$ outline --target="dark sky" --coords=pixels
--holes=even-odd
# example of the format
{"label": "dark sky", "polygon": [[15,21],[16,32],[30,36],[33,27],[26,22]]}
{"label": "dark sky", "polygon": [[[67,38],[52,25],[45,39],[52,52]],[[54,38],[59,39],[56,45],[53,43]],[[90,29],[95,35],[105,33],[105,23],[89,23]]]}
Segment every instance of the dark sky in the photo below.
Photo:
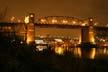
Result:
{"label": "dark sky", "polygon": [[25,15],[27,15],[27,14],[32,12],[36,14],[36,17],[37,19],[44,16],[54,16],[52,15],[61,16],[66,16],[81,17],[86,18],[90,16],[95,17],[97,21],[100,21],[98,22],[106,24],[108,23],[107,18],[108,20],[108,0],[0,0],[0,9],[1,13],[6,7],[6,6],[8,7],[7,10],[6,19],[8,22],[9,18],[12,18],[10,17],[15,16],[17,21],[17,19],[19,19],[23,20]]}

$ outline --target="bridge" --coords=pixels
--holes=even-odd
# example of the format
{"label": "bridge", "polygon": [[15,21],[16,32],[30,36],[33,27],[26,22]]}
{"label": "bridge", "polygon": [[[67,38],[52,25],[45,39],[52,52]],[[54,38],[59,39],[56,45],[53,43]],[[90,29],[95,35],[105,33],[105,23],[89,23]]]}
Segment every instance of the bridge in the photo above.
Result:
{"label": "bridge", "polygon": [[88,25],[89,21],[88,19],[79,19],[74,17],[60,16],[46,16],[48,17],[43,17],[37,20],[37,23],[40,24],[53,24],[66,25]]}
{"label": "bridge", "polygon": [[[94,42],[94,39],[96,36],[96,32],[99,33],[98,31],[102,30],[101,31],[101,32],[108,31],[108,27],[105,26],[105,27],[98,26],[95,22],[93,18],[89,17],[91,18],[85,19],[80,19],[72,17],[60,16],[51,16],[43,17],[37,20],[35,24],[34,21],[34,13],[32,18],[32,15],[31,17],[32,13],[29,17],[30,17],[29,19],[29,23],[1,23],[0,26],[1,31],[5,30],[3,31],[7,32],[5,31],[9,32],[13,32],[14,31],[17,35],[26,36],[26,34],[30,34],[27,36],[31,36],[35,37],[37,35],[35,35],[38,31],[39,30],[44,30],[44,28],[50,28],[51,31],[51,27],[53,29],[58,29],[56,30],[63,29],[78,29],[80,33],[80,37],[79,35],[80,40],[85,41],[89,41]],[[107,37],[106,40],[108,39]],[[94,36],[95,34],[95,37]]]}

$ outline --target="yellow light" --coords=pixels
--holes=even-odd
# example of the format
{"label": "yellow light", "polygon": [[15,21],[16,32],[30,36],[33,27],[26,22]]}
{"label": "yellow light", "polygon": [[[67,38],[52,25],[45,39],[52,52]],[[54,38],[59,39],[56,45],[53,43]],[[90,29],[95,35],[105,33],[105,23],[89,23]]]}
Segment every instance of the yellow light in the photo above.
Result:
{"label": "yellow light", "polygon": [[12,23],[15,19],[15,17],[13,15],[10,20],[11,20]]}
{"label": "yellow light", "polygon": [[94,26],[97,26],[98,24],[98,22],[94,23]]}
{"label": "yellow light", "polygon": [[93,30],[92,32],[91,30],[89,33],[89,38],[90,42],[95,43],[94,34]]}
{"label": "yellow light", "polygon": [[41,22],[44,23],[47,21],[45,19],[41,19]]}
{"label": "yellow light", "polygon": [[55,53],[60,54],[58,55],[63,55],[64,51],[65,50],[61,47],[56,47],[55,49]]}
{"label": "yellow light", "polygon": [[57,20],[56,19],[52,19],[52,23],[57,23]]}
{"label": "yellow light", "polygon": [[104,54],[106,54],[107,50],[108,49],[104,48]]}
{"label": "yellow light", "polygon": [[27,24],[28,22],[29,24],[29,16],[25,16],[24,22]]}
{"label": "yellow light", "polygon": [[81,39],[82,41],[81,36],[81,35],[80,33],[79,39],[79,43],[77,44],[81,44]]}
{"label": "yellow light", "polygon": [[90,21],[93,21],[92,17],[91,19],[90,17]]}
{"label": "yellow light", "polygon": [[81,58],[81,48],[75,48],[74,50],[74,54],[80,58]]}
{"label": "yellow light", "polygon": [[65,24],[69,22],[66,20],[61,21]]}
{"label": "yellow light", "polygon": [[32,40],[33,39],[29,36],[27,36],[27,44],[29,44]]}
{"label": "yellow light", "polygon": [[81,26],[86,26],[86,24],[84,23],[82,23]]}
{"label": "yellow light", "polygon": [[62,44],[63,40],[61,39],[55,39],[56,42],[61,42]]}
{"label": "yellow light", "polygon": [[96,49],[94,48],[92,48],[91,51],[90,55],[90,59],[94,59],[95,57],[95,53]]}
{"label": "yellow light", "polygon": [[71,22],[74,24],[76,24],[76,21]]}
{"label": "yellow light", "polygon": [[[78,54],[81,59],[81,48],[78,48]],[[76,49],[77,49],[77,48],[76,47]]]}
{"label": "yellow light", "polygon": [[31,14],[30,17],[34,17],[35,16]]}

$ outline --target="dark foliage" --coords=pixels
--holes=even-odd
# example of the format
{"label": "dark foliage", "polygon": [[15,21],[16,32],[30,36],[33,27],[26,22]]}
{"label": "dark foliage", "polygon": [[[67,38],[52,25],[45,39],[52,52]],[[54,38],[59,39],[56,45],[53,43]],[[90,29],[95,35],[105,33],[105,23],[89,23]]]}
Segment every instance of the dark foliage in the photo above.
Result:
{"label": "dark foliage", "polygon": [[[20,43],[21,41],[19,37],[15,36],[14,38],[10,36],[11,37],[7,36],[9,37],[6,36],[2,33],[0,33],[0,67],[1,65],[0,70],[0,72],[101,72],[99,71],[105,72],[105,71],[107,72],[107,68],[108,62],[107,60],[97,60],[83,59],[75,58],[70,54],[72,53],[65,52],[67,53],[63,56],[56,55],[53,51],[50,50],[50,46],[48,50],[44,50],[43,52],[36,52],[35,49],[35,45],[36,44],[32,43],[28,45],[25,42],[21,43]],[[86,45],[88,48],[89,44],[89,43],[85,43],[87,44],[83,44]]]}

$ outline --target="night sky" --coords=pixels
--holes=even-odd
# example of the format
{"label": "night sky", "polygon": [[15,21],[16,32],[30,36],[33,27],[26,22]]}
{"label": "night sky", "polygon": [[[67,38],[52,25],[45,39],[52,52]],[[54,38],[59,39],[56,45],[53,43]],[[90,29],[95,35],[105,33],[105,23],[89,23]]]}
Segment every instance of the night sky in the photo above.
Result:
{"label": "night sky", "polygon": [[85,18],[93,16],[91,17],[93,17],[102,24],[106,24],[108,23],[107,18],[108,20],[108,0],[0,0],[0,13],[4,11],[7,6],[7,11],[5,20],[8,21],[9,21],[9,19],[13,16],[17,17],[14,19],[16,20],[21,19],[22,22],[23,20],[25,15],[27,15],[32,12],[33,14],[34,12],[36,16],[36,20],[37,19],[41,17],[48,16],[69,16]]}

